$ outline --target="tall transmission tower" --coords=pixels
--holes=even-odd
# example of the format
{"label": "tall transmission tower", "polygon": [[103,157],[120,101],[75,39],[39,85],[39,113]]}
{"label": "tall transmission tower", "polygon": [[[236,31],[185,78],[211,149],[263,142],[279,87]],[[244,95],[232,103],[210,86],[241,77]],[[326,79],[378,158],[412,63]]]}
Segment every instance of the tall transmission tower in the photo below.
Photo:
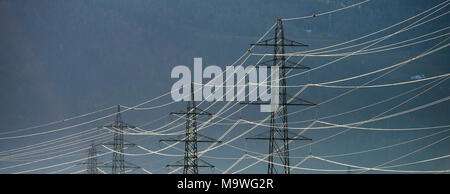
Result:
{"label": "tall transmission tower", "polygon": [[[263,137],[247,138],[245,139],[265,140],[269,140],[268,174],[290,174],[289,142],[295,140],[313,140],[311,139],[297,134],[293,137],[290,137],[290,133],[288,129],[288,106],[316,106],[316,104],[303,99],[288,95],[286,90],[286,69],[309,69],[311,68],[286,60],[284,55],[285,51],[285,47],[302,47],[309,46],[304,44],[285,38],[284,33],[283,24],[281,19],[277,19],[276,25],[273,38],[268,39],[257,42],[250,45],[273,47],[273,59],[260,63],[262,64],[266,64],[271,61],[273,66],[278,66],[280,70],[279,73],[280,84],[279,97],[280,107],[275,111],[270,113],[270,126],[269,137]],[[244,104],[255,104],[259,105],[264,103],[253,102]],[[274,165],[274,163],[282,164],[282,166]],[[294,64],[290,66],[286,64],[289,63]],[[292,97],[288,102],[288,96]]]}
{"label": "tall transmission tower", "polygon": [[102,144],[105,145],[113,145],[113,156],[111,164],[104,164],[98,167],[111,167],[112,171],[112,174],[125,174],[126,169],[140,169],[140,167],[125,161],[124,156],[124,150],[125,146],[135,146],[135,144],[124,141],[123,134],[125,130],[137,128],[122,121],[120,110],[120,105],[118,105],[117,108],[116,118],[113,124],[105,125],[100,128],[106,128],[114,132],[113,142]]}
{"label": "tall transmission tower", "polygon": [[[170,112],[171,115],[186,115],[186,126],[185,133],[184,137],[179,137],[176,139],[164,139],[159,141],[184,142],[185,144],[185,148],[183,162],[182,164],[180,160],[172,164],[167,165],[167,167],[183,167],[183,174],[198,174],[198,167],[205,167],[214,168],[214,166],[207,162],[198,158],[197,151],[197,143],[202,142],[206,142],[215,143],[213,142],[222,143],[214,139],[197,133],[197,116],[210,116],[212,114],[198,108],[194,100],[194,92],[193,83],[191,83],[191,92],[190,94],[191,100],[187,102],[187,108],[185,112],[182,111],[178,112]],[[201,164],[198,164],[200,160]],[[197,138],[201,137],[202,139]]]}

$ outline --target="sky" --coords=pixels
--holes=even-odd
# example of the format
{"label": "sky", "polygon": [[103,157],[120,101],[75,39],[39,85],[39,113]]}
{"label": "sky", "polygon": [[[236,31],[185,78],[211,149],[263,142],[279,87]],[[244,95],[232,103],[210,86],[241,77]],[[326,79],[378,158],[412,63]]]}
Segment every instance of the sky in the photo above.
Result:
{"label": "sky", "polygon": [[[232,64],[280,18],[293,18],[327,12],[361,2],[354,0],[289,0],[285,1],[251,0],[246,1],[164,0],[82,0],[78,1],[60,0],[0,0],[0,124],[0,173],[82,173],[89,146],[92,142],[99,144],[111,142],[113,137],[96,138],[109,133],[97,127],[113,122],[116,105],[134,106],[169,92],[176,79],[170,78],[171,70],[178,65],[193,67],[193,57],[203,57],[203,66],[216,65],[223,68]],[[445,1],[442,0],[373,0],[360,5],[328,14],[283,22],[286,38],[310,45],[304,48],[287,48],[286,52],[306,51],[338,44],[364,36],[401,22],[405,22],[373,35],[335,48],[340,48],[370,41],[390,34],[394,34],[368,48],[375,48],[397,43],[401,44],[416,43],[404,47],[348,57],[313,71],[287,79],[288,85],[295,86],[309,83],[320,83],[343,79],[368,73],[406,61],[434,48],[447,44],[449,20],[448,7],[440,6],[423,15],[415,16]],[[377,131],[335,127],[307,131],[303,134],[313,141],[297,141],[290,144],[291,165],[297,164],[310,154],[336,162],[366,167],[374,167],[387,162],[386,166],[415,162],[449,155],[448,127],[406,131]],[[386,116],[424,105],[447,97],[450,89],[448,81],[444,77],[395,86],[357,89],[321,87],[308,87],[299,97],[321,104],[319,108],[289,107],[288,112],[299,112],[289,116],[290,132],[297,133],[316,119],[327,123],[344,124],[368,120],[378,115]],[[245,154],[259,156],[268,152],[268,142],[244,139],[268,134],[269,128],[260,126],[245,134],[254,125],[240,123],[221,139],[229,143],[208,152],[200,158],[214,165],[217,169],[200,169],[198,173],[222,173]],[[413,75],[428,78],[449,73],[448,59],[450,55],[448,48],[442,49],[404,64],[392,71],[387,70],[332,85],[343,86],[358,86],[377,78],[367,85],[379,85],[411,81]],[[123,121],[146,130],[168,130],[167,132],[184,132],[184,120],[175,116],[167,116],[170,112],[186,110],[186,102],[175,102],[167,95],[140,107],[158,107],[150,110],[132,110],[122,113]],[[411,128],[425,128],[448,125],[449,102],[444,102],[406,114],[364,124],[358,127],[388,129]],[[185,146],[181,143],[161,153],[178,156],[152,155],[137,147],[126,148],[125,160],[156,174],[172,172],[165,166],[181,160]],[[268,113],[261,113],[258,106],[244,107],[238,104],[222,115],[231,117],[198,132],[213,138],[219,138],[239,119],[256,122],[265,118]],[[312,158],[300,164],[303,169],[292,169],[292,173],[347,173],[348,167]],[[176,138],[176,136],[138,135],[125,135],[125,140],[154,151],[168,146],[159,139]],[[450,159],[442,159],[387,169],[412,171],[450,170]],[[261,162],[246,168],[258,160],[247,157],[225,172],[252,173],[267,173],[267,163]],[[307,56],[301,63],[314,69],[341,57],[333,56]],[[98,162],[110,162],[112,157],[108,149],[100,145],[97,150],[105,154],[98,158]],[[366,44],[322,54],[339,54],[355,51],[370,45]],[[215,113],[225,106],[226,102],[216,102],[207,112]],[[110,107],[110,109],[72,120],[68,118]],[[259,56],[251,56],[244,66],[257,64]],[[255,48],[254,53],[271,53],[271,49]],[[418,24],[433,19],[412,29],[399,31],[411,24]],[[55,121],[55,125],[19,130]],[[289,94],[296,94],[300,87],[287,88]],[[348,112],[377,102],[381,103],[358,111]],[[199,151],[205,150],[211,144],[199,143]],[[198,107],[205,109],[214,103],[205,102]],[[208,117],[200,117],[199,123],[207,121]],[[339,95],[343,96],[329,102],[325,101]],[[313,127],[328,126],[316,122]],[[370,171],[364,173],[387,173],[382,171]],[[54,140],[55,144],[38,144]],[[302,57],[293,57],[292,61],[297,62]],[[327,119],[326,116],[347,113]],[[131,173],[145,173],[141,169]],[[266,38],[274,36],[271,30]],[[111,169],[101,168],[109,174]]]}

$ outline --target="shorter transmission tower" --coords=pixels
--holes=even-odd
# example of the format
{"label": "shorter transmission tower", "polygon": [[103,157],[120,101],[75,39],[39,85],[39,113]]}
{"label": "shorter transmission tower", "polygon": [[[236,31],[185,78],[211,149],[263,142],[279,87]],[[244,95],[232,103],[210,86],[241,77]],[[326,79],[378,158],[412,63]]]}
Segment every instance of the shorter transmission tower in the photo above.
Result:
{"label": "shorter transmission tower", "polygon": [[87,171],[88,174],[99,174],[98,171],[97,167],[98,163],[97,160],[97,156],[98,150],[97,152],[96,146],[93,142],[91,145],[91,146],[88,151]]}
{"label": "shorter transmission tower", "polygon": [[101,152],[99,151],[98,151],[96,146],[98,146],[93,142],[92,142],[89,149],[88,150],[88,156],[87,161],[78,164],[81,165],[86,165],[86,170],[87,174],[99,174],[98,166],[99,164],[97,158],[97,154]]}
{"label": "shorter transmission tower", "polygon": [[112,174],[125,174],[126,169],[133,169],[131,170],[141,169],[141,168],[129,162],[126,162],[124,156],[124,150],[125,146],[129,147],[131,146],[135,146],[135,144],[124,141],[123,132],[128,129],[133,129],[137,127],[128,124],[122,121],[121,113],[120,108],[120,104],[117,107],[117,112],[115,121],[111,124],[99,127],[103,129],[105,128],[109,130],[114,132],[113,142],[102,144],[103,145],[108,145],[113,146],[113,156],[111,164],[106,163],[99,166],[98,167],[112,168]]}
{"label": "shorter transmission tower", "polygon": [[[191,83],[191,101],[188,101],[187,106],[186,112],[170,112],[171,115],[186,115],[186,126],[185,133],[184,137],[179,137],[175,139],[164,139],[159,141],[185,142],[185,148],[184,159],[180,160],[172,164],[167,165],[167,167],[183,167],[183,174],[198,174],[198,167],[205,167],[214,168],[214,166],[207,162],[198,158],[197,151],[197,143],[199,142],[222,143],[214,139],[197,133],[197,117],[202,115],[207,116],[211,116],[211,114],[198,108],[195,103],[194,98],[194,94],[193,83]],[[202,139],[198,139],[198,137],[202,137]],[[198,164],[200,160],[202,164]],[[183,163],[180,162],[184,160]]]}

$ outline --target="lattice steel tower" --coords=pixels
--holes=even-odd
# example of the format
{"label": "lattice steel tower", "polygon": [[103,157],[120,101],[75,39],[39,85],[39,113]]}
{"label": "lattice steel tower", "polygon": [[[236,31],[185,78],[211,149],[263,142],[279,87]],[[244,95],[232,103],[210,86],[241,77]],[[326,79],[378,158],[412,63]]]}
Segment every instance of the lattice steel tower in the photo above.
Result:
{"label": "lattice steel tower", "polygon": [[97,159],[97,155],[98,151],[97,152],[96,146],[93,142],[91,145],[91,146],[88,151],[87,171],[88,174],[99,174],[99,172],[97,168],[98,163]]}
{"label": "lattice steel tower", "polygon": [[140,167],[125,161],[124,156],[124,146],[136,146],[132,143],[124,142],[123,134],[125,130],[130,129],[137,128],[122,121],[121,113],[120,109],[120,105],[118,105],[117,108],[116,118],[113,124],[105,125],[101,128],[108,128],[108,130],[114,132],[113,142],[102,144],[105,145],[113,145],[113,155],[111,165],[106,164],[99,167],[111,167],[112,171],[112,174],[124,174],[126,169],[140,169]]}
{"label": "lattice steel tower", "polygon": [[[175,114],[184,115],[186,116],[186,126],[185,133],[184,137],[180,137],[177,139],[164,139],[159,141],[185,142],[185,149],[183,161],[182,165],[180,160],[173,164],[166,165],[168,167],[183,167],[183,174],[198,174],[198,167],[207,167],[214,168],[214,166],[210,164],[205,161],[198,158],[197,151],[197,142],[215,142],[219,143],[221,142],[206,136],[197,133],[197,116],[203,115],[207,116],[211,116],[211,114],[198,108],[194,100],[194,90],[193,83],[191,83],[191,90],[190,97],[191,95],[191,100],[187,102],[187,108],[185,112],[170,112],[171,115]],[[198,137],[205,138],[203,139],[198,139]],[[200,160],[202,164],[198,164]]]}
{"label": "lattice steel tower", "polygon": [[[316,104],[294,96],[290,96],[290,100],[287,99],[288,95],[286,91],[286,69],[310,69],[308,67],[286,60],[285,55],[285,47],[305,47],[307,45],[285,38],[282,20],[278,18],[276,25],[273,38],[267,39],[250,45],[261,46],[266,46],[273,47],[273,59],[260,63],[263,64],[271,61],[273,66],[279,66],[279,77],[280,81],[279,100],[279,108],[270,114],[270,126],[269,137],[257,138],[246,138],[246,139],[269,140],[268,174],[290,174],[289,143],[289,141],[298,140],[310,140],[312,139],[299,135],[290,138],[288,127],[288,106],[292,105],[299,106],[315,106]],[[274,163],[284,164],[282,166],[274,165]],[[250,102],[245,104],[262,104],[260,103],[254,103]],[[288,66],[287,63],[291,63],[295,66]]]}

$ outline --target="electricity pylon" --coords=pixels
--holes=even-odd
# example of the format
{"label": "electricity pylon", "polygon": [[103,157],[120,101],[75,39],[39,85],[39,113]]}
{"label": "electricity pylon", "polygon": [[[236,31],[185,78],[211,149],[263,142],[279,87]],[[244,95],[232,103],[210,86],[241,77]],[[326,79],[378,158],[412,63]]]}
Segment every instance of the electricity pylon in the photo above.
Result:
{"label": "electricity pylon", "polygon": [[97,152],[96,146],[93,142],[91,145],[91,146],[88,151],[87,171],[88,174],[98,174],[98,173],[97,164],[98,166],[97,160],[97,156],[98,150]]}
{"label": "electricity pylon", "polygon": [[125,169],[139,169],[141,168],[129,162],[126,162],[124,156],[124,150],[125,146],[135,146],[135,144],[124,141],[123,132],[128,129],[133,129],[137,127],[128,124],[122,121],[122,118],[120,112],[120,105],[117,105],[117,111],[116,118],[113,124],[105,125],[100,128],[106,128],[110,131],[114,132],[113,142],[102,144],[105,145],[113,145],[113,156],[111,164],[106,163],[97,167],[104,167],[112,169],[112,174],[125,174]]}
{"label": "electricity pylon", "polygon": [[87,174],[99,174],[98,168],[97,153],[99,153],[99,152],[96,147],[96,146],[93,141],[88,150],[88,158],[86,162],[83,162],[79,164],[82,165],[86,165],[87,170]]}
{"label": "electricity pylon", "polygon": [[[215,143],[213,142],[222,143],[214,139],[197,133],[197,116],[211,116],[211,113],[209,113],[196,107],[196,104],[194,100],[194,92],[193,83],[191,83],[191,92],[190,94],[191,100],[187,102],[187,108],[185,112],[182,111],[178,112],[170,112],[171,115],[186,115],[186,127],[184,137],[179,137],[176,139],[164,139],[159,141],[184,142],[185,144],[185,149],[184,154],[183,163],[181,163],[181,159],[173,164],[168,164],[167,167],[183,167],[183,174],[198,174],[198,167],[205,167],[214,168],[214,166],[207,162],[198,158],[197,151],[197,142],[206,142]],[[202,164],[198,164],[200,160]],[[199,136],[203,139],[198,139]]]}
{"label": "electricity pylon", "polygon": [[[279,97],[280,107],[275,111],[270,113],[270,126],[269,137],[253,138],[247,138],[245,139],[269,140],[268,174],[290,174],[289,142],[295,140],[313,140],[311,139],[300,135],[296,135],[291,138],[288,129],[288,106],[316,106],[316,104],[303,99],[292,96],[289,102],[287,99],[288,95],[286,91],[286,69],[311,69],[308,67],[297,64],[287,60],[284,55],[285,51],[285,47],[302,47],[309,46],[304,44],[285,38],[282,20],[278,19],[277,21],[273,38],[260,41],[250,45],[259,46],[266,46],[273,47],[273,59],[260,63],[263,64],[273,61],[272,66],[278,66],[280,70],[279,75],[280,84]],[[255,104],[259,105],[265,103],[252,102],[243,104]],[[295,66],[288,66],[287,63],[291,63]],[[274,163],[282,164],[282,166],[274,165]]]}

